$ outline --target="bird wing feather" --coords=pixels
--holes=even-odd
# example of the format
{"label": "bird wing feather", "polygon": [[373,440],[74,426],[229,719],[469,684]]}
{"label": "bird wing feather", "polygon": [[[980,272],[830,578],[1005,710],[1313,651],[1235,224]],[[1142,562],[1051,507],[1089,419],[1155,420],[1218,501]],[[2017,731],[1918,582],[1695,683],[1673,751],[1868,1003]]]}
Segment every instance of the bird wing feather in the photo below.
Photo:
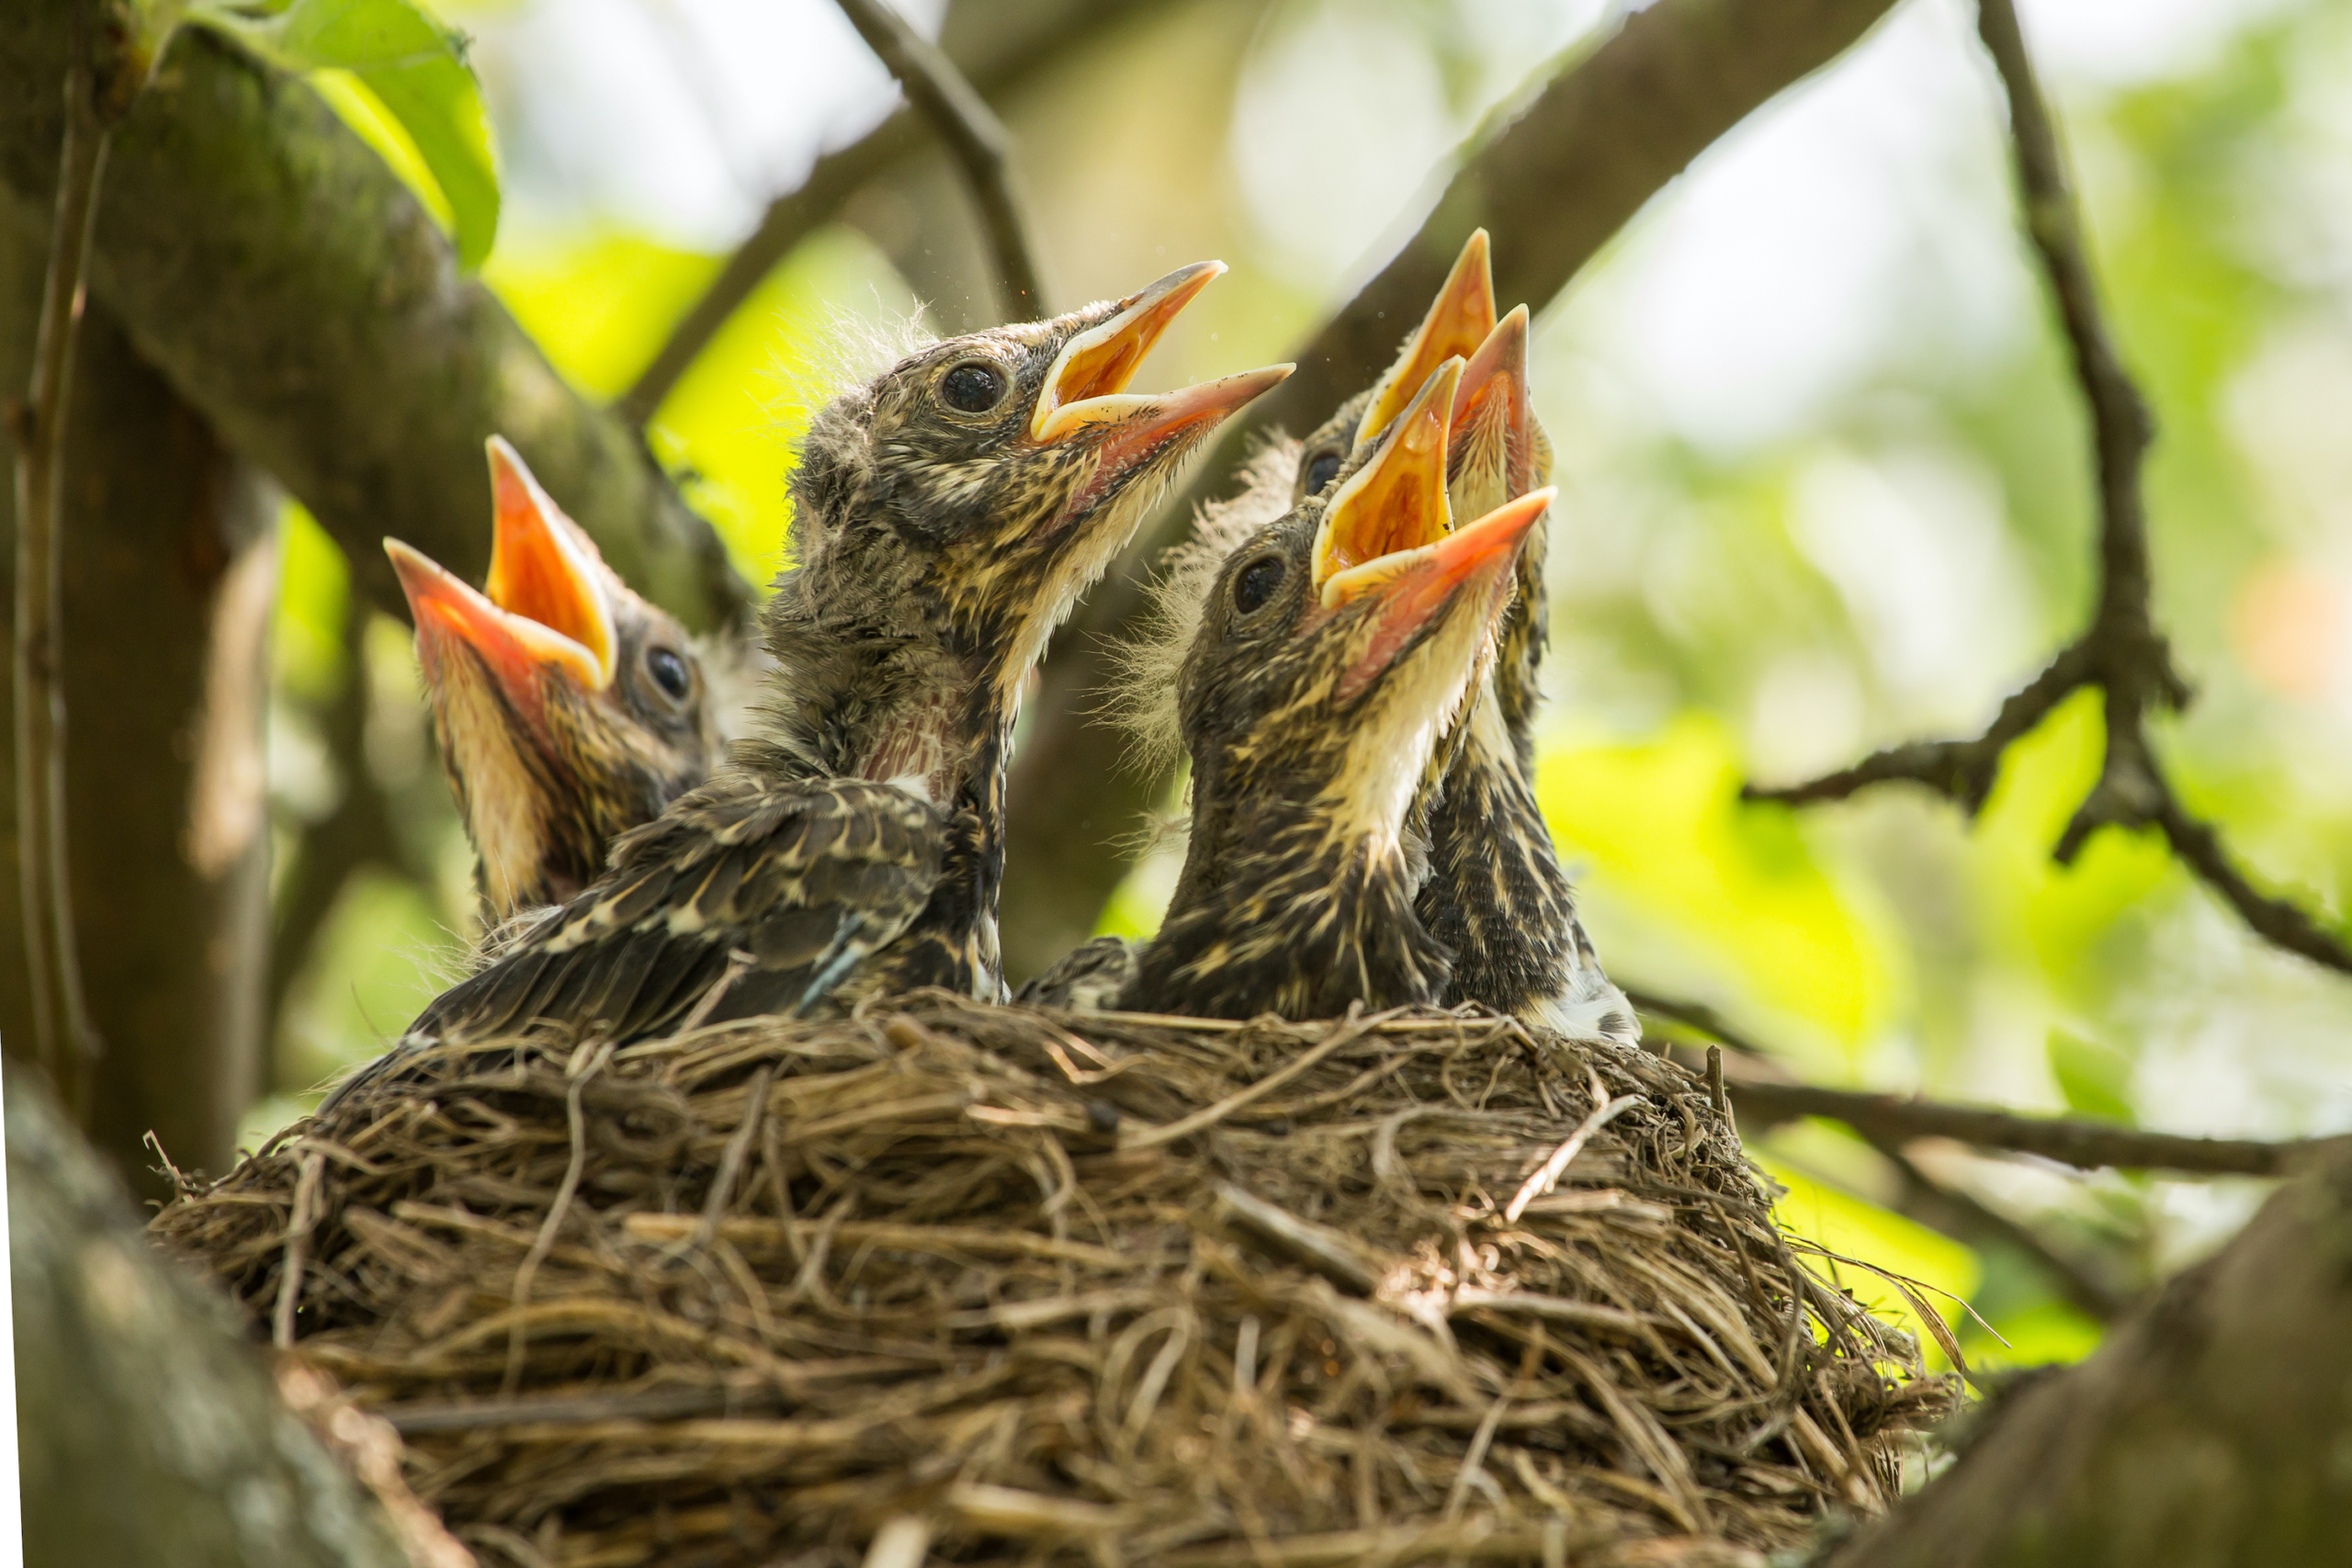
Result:
{"label": "bird wing feather", "polygon": [[442,995],[413,1024],[401,1047],[345,1084],[336,1099],[418,1045],[487,1040],[549,1021],[622,1041],[655,1036],[700,1010],[703,1021],[810,1010],[915,921],[941,876],[944,825],[937,809],[893,786],[843,779],[783,782],[741,772],[719,775],[616,843],[608,874],[519,940],[496,962]]}

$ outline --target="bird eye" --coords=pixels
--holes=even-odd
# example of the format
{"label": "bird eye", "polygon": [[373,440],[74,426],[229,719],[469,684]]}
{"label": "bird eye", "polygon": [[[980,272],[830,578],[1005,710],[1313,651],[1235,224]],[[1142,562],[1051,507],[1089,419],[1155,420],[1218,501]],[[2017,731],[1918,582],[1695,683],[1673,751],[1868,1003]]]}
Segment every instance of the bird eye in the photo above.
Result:
{"label": "bird eye", "polygon": [[1281,583],[1286,572],[1285,563],[1280,558],[1269,557],[1251,562],[1241,570],[1235,581],[1233,593],[1236,609],[1243,615],[1251,614],[1262,606],[1272,595]]}
{"label": "bird eye", "polygon": [[673,700],[684,701],[688,695],[692,682],[690,672],[683,657],[672,649],[654,647],[648,649],[645,656],[646,670],[652,681]]}
{"label": "bird eye", "polygon": [[998,405],[1003,399],[1007,385],[1003,373],[994,366],[980,362],[967,362],[956,366],[947,372],[941,384],[942,397],[948,406],[961,412],[974,413],[985,412]]}
{"label": "bird eye", "polygon": [[1324,450],[1317,453],[1308,459],[1305,468],[1303,496],[1316,496],[1328,488],[1337,475],[1342,461],[1342,455],[1337,451]]}

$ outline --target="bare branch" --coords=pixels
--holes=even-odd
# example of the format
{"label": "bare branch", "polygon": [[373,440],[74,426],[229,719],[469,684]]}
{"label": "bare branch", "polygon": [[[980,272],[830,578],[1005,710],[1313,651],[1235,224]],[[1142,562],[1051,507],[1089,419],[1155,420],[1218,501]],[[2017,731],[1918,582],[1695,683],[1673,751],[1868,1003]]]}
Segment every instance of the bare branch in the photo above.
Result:
{"label": "bare branch", "polygon": [[1999,765],[2008,745],[2030,731],[2085,681],[2085,659],[2078,644],[2064,650],[2030,682],[2007,699],[1986,732],[1973,740],[1912,742],[1881,750],[1850,768],[1800,784],[1779,787],[1743,786],[1743,798],[1796,805],[1843,799],[1873,784],[1899,780],[1921,784],[1958,804],[1972,816],[1981,810],[1997,777]]}
{"label": "bare branch", "polygon": [[1011,168],[1012,139],[1000,120],[939,47],[915,30],[884,0],[836,0],[844,15],[897,80],[911,103],[924,114],[961,167],[978,210],[997,269],[1000,295],[1010,320],[1034,320],[1046,314],[1031,227]]}
{"label": "bare branch", "polygon": [[680,321],[650,364],[614,405],[615,412],[635,426],[646,424],[699,355],[780,261],[808,235],[836,216],[850,198],[924,143],[922,122],[910,110],[900,110],[864,139],[819,161],[804,185],[772,200],[753,231],[732,253],[718,276]]}
{"label": "bare branch", "polygon": [[1972,1247],[2000,1246],[2022,1255],[2044,1274],[2069,1303],[2098,1322],[2112,1322],[2131,1304],[2135,1293],[2111,1281],[2104,1273],[2053,1246],[2037,1231],[1994,1208],[1963,1189],[1936,1179],[1912,1160],[1896,1140],[1867,1139],[1894,1169],[1903,1189],[1898,1203],[1900,1211],[1938,1231]]}
{"label": "bare branch", "polygon": [[86,5],[74,6],[56,196],[29,389],[16,420],[17,549],[14,659],[15,749],[19,878],[29,991],[39,1058],[76,1117],[86,1119],[92,1070],[102,1048],[85,992],[74,916],[68,848],[66,769],[67,717],[63,679],[63,592],[60,521],[64,510],[64,431],[95,220],[113,124],[127,107],[123,66],[100,63],[101,28]]}
{"label": "bare branch", "polygon": [[2352,973],[2352,953],[2340,940],[2322,929],[2299,905],[2258,892],[2224,851],[2215,828],[2188,813],[2165,787],[2154,817],[2177,857],[2233,908],[2254,931],[2276,945],[2339,972]]}
{"label": "bare branch", "polygon": [[1866,1525],[1824,1559],[1837,1568],[2100,1568],[2202,1562],[2304,1568],[2352,1560],[2352,1485],[2340,1461],[2344,1389],[2352,1382],[2352,1291],[2344,1260],[2352,1246],[2352,1160],[2338,1160],[2278,1191],[2218,1256],[2179,1273],[2084,1362],[2021,1380],[1975,1422],[1956,1464],[1879,1520]]}
{"label": "bare branch", "polygon": [[[822,156],[799,187],[774,197],[754,231],[745,238],[614,409],[636,426],[646,423],[693,363],[774,268],[809,234],[840,216],[851,199],[933,143],[926,117],[911,107],[900,109],[859,141]],[[984,23],[963,28],[963,9],[952,7],[941,39],[948,59],[981,94],[996,97],[1035,81],[1112,26],[1142,10],[1148,0],[1070,0],[1059,5],[1029,5],[1017,18],[992,6]]]}
{"label": "bare branch", "polygon": [[[503,432],[625,578],[697,630],[730,624],[752,600],[712,530],[681,502],[631,430],[571,388],[479,279],[462,274],[446,234],[379,156],[304,83],[253,61],[206,29],[182,28],[164,60],[167,88],[145,94],[114,135],[88,288],[128,329],[138,349],[240,454],[276,476],[346,551],[356,581],[380,609],[402,615],[405,604],[379,545],[389,522],[436,560],[478,580],[488,552],[482,440]],[[28,209],[53,205],[60,115],[52,89],[68,55],[61,6],[37,0],[0,0],[0,220],[23,232]]]}
{"label": "bare branch", "polygon": [[[1902,1186],[1897,1211],[1969,1246],[2001,1245],[2018,1252],[2041,1269],[2066,1300],[2100,1322],[2113,1320],[2132,1299],[2132,1292],[2113,1280],[2117,1270],[2067,1254],[2030,1226],[2006,1215],[1962,1188],[1936,1178],[1910,1157],[1905,1147],[1914,1135],[1849,1123],[1855,1133],[1888,1162]],[[1770,1053],[1733,1028],[1710,1006],[1630,987],[1626,994],[1642,1013],[1688,1027],[1750,1060],[1746,1078],[1726,1083],[1721,1078],[1721,1051],[1711,1044],[1705,1057],[1711,1090],[1720,1084],[1749,1111],[1751,1131],[1791,1117],[1789,1113],[1743,1092],[1759,1082],[1799,1088],[1780,1074]],[[1669,1053],[1684,1066],[1697,1068],[1697,1055],[1687,1044]]]}
{"label": "bare branch", "polygon": [[2352,1145],[2352,1135],[2273,1142],[2158,1134],[2072,1119],[2030,1117],[1993,1108],[1736,1077],[1727,1084],[1735,1105],[1744,1113],[1775,1121],[1814,1115],[1842,1122],[1872,1141],[1943,1137],[1980,1147],[2031,1155],[2084,1169],[2112,1168],[2166,1170],[2202,1175],[2284,1176],[2338,1147]]}
{"label": "bare branch", "polygon": [[2146,405],[2121,363],[2103,312],[2053,122],[2038,86],[2012,0],[1979,0],[1979,31],[2005,85],[2024,222],[2057,306],[2090,419],[2100,513],[2098,601],[2090,625],[2028,685],[2007,700],[1992,726],[1974,740],[1915,742],[1882,750],[1854,766],[1797,785],[1743,789],[1744,798],[1797,805],[1846,798],[1872,784],[1897,780],[1924,784],[1975,815],[1988,796],[2007,750],[2075,691],[2096,685],[2102,694],[2104,749],[2100,775],[2053,847],[2054,859],[2070,864],[2098,828],[2158,829],[2182,863],[2226,901],[2258,936],[2324,966],[2352,975],[2352,949],[2297,905],[2258,891],[2224,851],[2216,829],[2186,810],[2163,770],[2145,728],[2151,712],[2179,708],[2191,694],[2154,620],[2142,478],[2154,427]]}

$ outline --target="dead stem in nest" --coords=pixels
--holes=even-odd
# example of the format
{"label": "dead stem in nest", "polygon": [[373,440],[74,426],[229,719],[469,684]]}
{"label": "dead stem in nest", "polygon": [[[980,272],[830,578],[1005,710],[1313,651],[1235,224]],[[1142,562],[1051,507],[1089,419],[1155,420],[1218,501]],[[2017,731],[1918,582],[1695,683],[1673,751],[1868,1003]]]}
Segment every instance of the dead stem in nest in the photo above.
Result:
{"label": "dead stem in nest", "polygon": [[856,1563],[919,1539],[942,1561],[1239,1564],[1413,1561],[1744,1563],[1804,1542],[1825,1506],[1875,1510],[1891,1495],[1903,1434],[1949,1405],[1951,1384],[1921,1374],[1915,1344],[1804,1269],[1705,1080],[1659,1058],[1533,1039],[1507,1021],[1423,1012],[1299,1025],[1031,1012],[923,993],[846,1021],[730,1022],[609,1053],[593,1042],[516,1041],[369,1089],[164,1211],[156,1230],[264,1316],[280,1304],[300,1352],[407,1437],[412,1483],[490,1563]]}

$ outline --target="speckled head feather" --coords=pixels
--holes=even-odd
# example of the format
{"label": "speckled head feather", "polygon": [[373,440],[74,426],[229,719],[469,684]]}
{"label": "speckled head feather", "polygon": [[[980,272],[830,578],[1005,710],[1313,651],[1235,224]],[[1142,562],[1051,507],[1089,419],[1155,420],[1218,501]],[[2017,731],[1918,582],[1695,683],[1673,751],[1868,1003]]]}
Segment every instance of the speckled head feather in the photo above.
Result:
{"label": "speckled head feather", "polygon": [[[1295,1017],[1329,1015],[1357,1000],[1374,1007],[1436,998],[1452,960],[1411,909],[1423,865],[1407,840],[1408,814],[1430,759],[1484,670],[1521,540],[1549,495],[1531,498],[1455,532],[1444,529],[1442,414],[1437,441],[1398,441],[1328,499],[1315,499],[1231,550],[1210,583],[1178,682],[1179,726],[1193,768],[1191,847],[1162,930],[1139,953],[1123,1006],[1238,1016],[1271,1010]],[[1335,531],[1351,541],[1417,534],[1419,509],[1440,513],[1431,536],[1318,581],[1313,562],[1333,552]],[[1451,398],[1452,383],[1435,378],[1416,409]]]}
{"label": "speckled head feather", "polygon": [[512,942],[491,965],[435,999],[412,1026],[411,1040],[481,1038],[544,1020],[625,1042],[707,1020],[851,1008],[865,998],[933,985],[991,999],[1002,995],[995,931],[1005,764],[1023,675],[1079,592],[1124,545],[1178,462],[1216,423],[1288,373],[1288,366],[1144,398],[1125,392],[1136,365],[1178,309],[1221,268],[1207,263],[1175,273],[1125,300],[929,345],[831,402],[812,423],[796,479],[796,558],[763,613],[764,638],[776,659],[760,736],[738,744],[729,766],[616,843],[607,874]]}
{"label": "speckled head feather", "polygon": [[1010,724],[1025,674],[1082,590],[1105,570],[1168,487],[1181,462],[1226,416],[1289,373],[1279,366],[1151,397],[1125,392],[1136,366],[1178,310],[1222,268],[1204,264],[1179,270],[1126,299],[1090,306],[1047,321],[996,328],[927,345],[828,403],[811,423],[793,480],[795,565],[781,575],[763,618],[768,646],[786,673],[777,685],[779,741],[826,771],[866,777],[930,777],[947,758],[947,734]]}

